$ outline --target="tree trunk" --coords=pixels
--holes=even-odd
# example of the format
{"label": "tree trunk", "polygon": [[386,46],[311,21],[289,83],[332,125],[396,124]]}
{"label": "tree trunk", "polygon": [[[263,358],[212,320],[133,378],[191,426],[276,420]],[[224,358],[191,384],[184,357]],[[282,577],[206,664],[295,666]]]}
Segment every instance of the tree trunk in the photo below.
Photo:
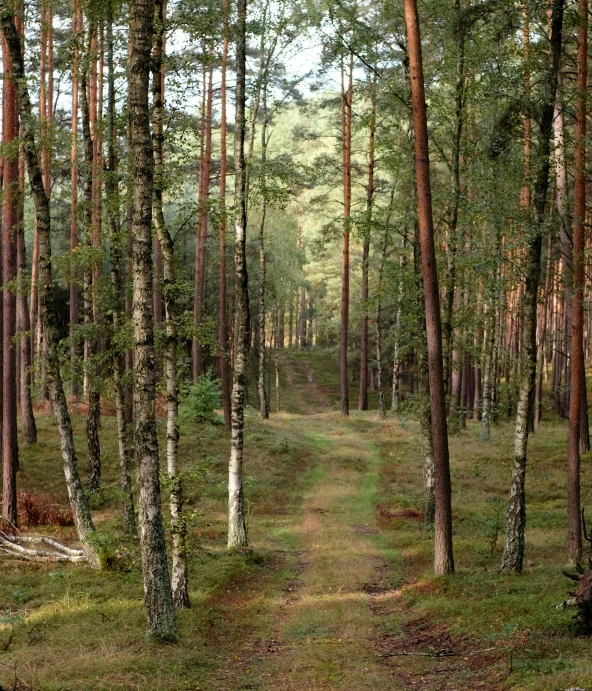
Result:
{"label": "tree trunk", "polygon": [[586,170],[585,165],[587,66],[588,0],[579,0],[579,13],[577,67],[577,86],[578,96],[576,122],[575,167],[575,202],[573,232],[573,269],[571,391],[569,414],[567,478],[568,496],[568,554],[572,563],[580,562],[582,555],[582,534],[580,512],[580,438],[581,416],[584,394],[582,384],[585,384],[584,367],[584,315],[585,261]]}
{"label": "tree trunk", "polygon": [[134,408],[135,416],[135,450],[139,495],[139,517],[145,600],[148,620],[148,636],[161,640],[177,640],[178,631],[167,560],[161,502],[158,447],[154,401],[156,396],[154,367],[155,363],[152,305],[152,213],[154,170],[153,150],[150,130],[149,87],[151,64],[151,52],[154,29],[154,0],[134,0],[132,7],[132,45],[129,79],[134,188],[132,233],[133,281],[132,317],[135,352]]}
{"label": "tree trunk", "polygon": [[491,412],[492,400],[492,377],[493,361],[495,342],[495,314],[493,306],[490,302],[486,307],[484,336],[483,383],[481,417],[481,440],[486,442],[490,441]]}
{"label": "tree trunk", "polygon": [[[100,490],[101,474],[100,444],[98,434],[100,410],[100,395],[98,391],[96,364],[98,349],[98,339],[94,330],[96,313],[93,307],[95,303],[96,275],[95,260],[84,269],[84,322],[87,333],[85,340],[85,376],[88,407],[86,429],[89,464],[88,487],[90,493]],[[92,86],[92,75],[89,84],[89,76],[94,58],[92,49],[97,26],[89,22],[86,35],[82,70],[80,76],[80,100],[82,112],[82,124],[84,147],[83,187],[84,197],[83,221],[85,239],[89,247],[97,244],[96,229],[97,221],[94,195],[95,185],[95,178],[98,174],[96,167],[96,132],[93,140],[93,114],[95,97]]]}
{"label": "tree trunk", "polygon": [[231,426],[231,409],[228,352],[227,314],[226,275],[226,242],[227,220],[226,205],[227,149],[226,81],[229,38],[228,40],[229,0],[224,0],[224,31],[221,73],[221,112],[220,135],[220,175],[219,194],[221,210],[219,232],[219,336],[220,356],[219,360],[220,368],[221,387],[225,426],[228,431]]}
{"label": "tree trunk", "polygon": [[243,487],[244,412],[247,362],[249,348],[250,322],[247,266],[246,257],[247,207],[246,190],[245,141],[245,103],[246,49],[246,21],[247,5],[246,0],[237,0],[236,43],[236,51],[235,166],[235,204],[236,208],[235,229],[235,340],[232,397],[231,436],[231,449],[229,465],[229,509],[228,548],[247,546],[247,541]]}
{"label": "tree trunk", "polygon": [[76,263],[74,259],[78,245],[78,129],[78,66],[79,50],[78,45],[79,35],[82,30],[82,16],[78,4],[78,0],[73,0],[72,31],[75,40],[73,46],[72,73],[71,143],[71,176],[70,219],[70,250],[71,254],[70,279],[70,332],[71,346],[70,350],[71,372],[71,396],[76,401],[80,395],[79,386],[79,370],[78,345],[76,341],[76,330],[79,320],[78,285]]}
{"label": "tree trunk", "polygon": [[266,310],[265,306],[266,294],[266,269],[265,240],[264,235],[267,205],[266,175],[267,153],[267,127],[269,120],[267,105],[267,72],[264,76],[265,82],[263,86],[263,121],[261,131],[261,189],[261,216],[259,226],[259,263],[260,275],[259,280],[257,326],[258,332],[258,384],[259,412],[262,418],[267,419],[269,415],[269,404],[265,384],[265,365],[266,345],[265,330]]}
{"label": "tree trunk", "polygon": [[[399,286],[394,325],[394,340],[392,392],[391,403],[391,411],[395,413],[398,411],[401,400],[401,396],[399,376],[402,363],[400,343],[400,335],[402,315],[402,306],[401,304],[403,292],[403,284],[401,280]],[[398,262],[402,268],[404,265],[404,257],[402,251]]]}
{"label": "tree trunk", "polygon": [[[125,308],[124,299],[124,288],[122,278],[122,258],[123,252],[121,230],[119,219],[119,186],[117,174],[116,139],[117,139],[115,93],[114,50],[112,4],[108,8],[108,13],[106,33],[107,44],[108,84],[107,126],[108,153],[105,184],[107,197],[112,202],[107,205],[108,222],[110,241],[111,280],[113,300],[112,314],[114,334],[118,334],[123,325]],[[137,531],[131,480],[131,453],[128,429],[125,417],[125,407],[123,379],[125,372],[124,352],[117,344],[113,344],[113,375],[115,394],[118,448],[120,467],[120,484],[122,504],[122,517],[124,532],[129,535],[135,535]]]}
{"label": "tree trunk", "polygon": [[342,282],[341,305],[340,364],[341,398],[341,412],[343,416],[349,416],[348,350],[349,313],[350,253],[350,220],[351,198],[351,161],[353,74],[353,54],[350,55],[349,82],[346,92],[343,62],[341,71],[342,85],[341,93],[342,109],[342,140],[343,162],[343,190],[344,204]]}
{"label": "tree trunk", "polygon": [[374,173],[375,163],[374,146],[376,123],[376,76],[374,76],[372,85],[370,127],[368,157],[368,178],[366,215],[367,226],[364,231],[362,270],[362,309],[360,355],[360,370],[359,409],[364,410],[368,409],[368,296],[369,262],[370,239],[374,193]]}
{"label": "tree trunk", "polygon": [[40,149],[35,139],[34,121],[26,78],[20,38],[13,19],[12,10],[6,0],[0,0],[0,13],[2,26],[11,58],[13,72],[17,86],[18,105],[21,124],[21,136],[24,146],[29,179],[35,206],[39,255],[39,290],[41,313],[47,338],[47,374],[50,397],[59,432],[67,487],[76,529],[91,565],[96,568],[100,567],[99,551],[92,538],[95,531],[86,497],[78,471],[71,421],[68,410],[61,377],[59,354],[59,339],[54,298],[51,262],[51,227],[48,197],[44,189],[40,162]]}
{"label": "tree trunk", "polygon": [[24,229],[24,185],[25,181],[24,160],[24,153],[21,146],[19,154],[19,211],[17,249],[17,329],[21,335],[20,342],[20,394],[23,438],[25,446],[37,443],[37,428],[32,406],[31,379],[31,341],[27,334],[30,330],[29,315],[24,285],[27,270],[26,263],[26,251]]}
{"label": "tree trunk", "polygon": [[434,570],[437,575],[453,573],[451,492],[442,352],[442,333],[441,329],[438,281],[434,243],[427,123],[420,31],[416,0],[404,0],[405,18],[407,29],[415,138],[415,160],[419,226],[425,301],[428,363],[434,458],[435,504],[435,541]]}
{"label": "tree trunk", "polygon": [[18,149],[15,145],[18,138],[18,120],[16,87],[13,78],[10,55],[4,40],[2,47],[4,76],[3,85],[3,115],[2,138],[4,149],[3,182],[3,317],[3,365],[2,442],[3,464],[2,518],[17,527],[17,473],[18,465],[16,372],[16,297],[13,284],[16,278],[17,243],[19,220],[19,163]]}
{"label": "tree trunk", "polygon": [[188,591],[188,570],[186,540],[186,524],[182,516],[183,496],[182,480],[178,467],[178,412],[179,402],[177,360],[178,337],[176,320],[178,315],[178,289],[175,269],[173,241],[164,220],[163,207],[164,133],[164,87],[165,69],[163,64],[166,20],[166,6],[162,0],[155,0],[155,38],[153,51],[153,133],[155,176],[153,203],[155,227],[161,245],[163,262],[163,291],[166,331],[165,370],[167,397],[167,467],[170,485],[170,498],[171,530],[173,541],[171,582],[174,603],[177,608],[186,608],[190,606]]}
{"label": "tree trunk", "polygon": [[538,290],[540,275],[544,215],[549,178],[553,115],[557,86],[557,81],[560,63],[564,0],[553,0],[550,40],[550,57],[542,106],[537,156],[538,167],[534,188],[534,216],[524,263],[525,283],[522,316],[522,365],[520,375],[514,446],[514,459],[506,522],[506,536],[501,568],[504,573],[518,572],[522,570],[524,554],[524,533],[526,520],[525,481],[528,435],[528,423],[532,406],[536,367],[536,323]]}
{"label": "tree trunk", "polygon": [[538,338],[539,336],[537,355],[537,378],[535,388],[535,399],[534,424],[535,430],[538,428],[542,419],[543,409],[543,379],[546,366],[546,347],[549,304],[552,298],[552,294],[554,274],[553,270],[554,264],[552,260],[553,242],[553,235],[549,233],[546,279],[546,287],[543,305],[541,307],[541,319],[538,328]]}
{"label": "tree trunk", "polygon": [[[212,112],[213,90],[213,65],[209,69],[205,118],[203,135],[205,139],[204,152],[200,174],[200,180],[201,186],[198,216],[199,220],[199,227],[196,241],[198,245],[196,256],[198,263],[196,278],[196,289],[194,311],[194,326],[198,327],[202,324],[204,307],[206,275],[206,256],[208,224],[208,214],[207,203],[208,199],[212,156]],[[194,378],[204,372],[203,347],[200,338],[194,338]]]}
{"label": "tree trunk", "polygon": [[448,224],[448,237],[447,268],[445,286],[444,311],[442,329],[443,367],[445,390],[448,394],[448,383],[450,375],[450,357],[452,346],[452,322],[456,273],[456,255],[458,251],[459,241],[457,229],[461,195],[461,180],[460,176],[461,154],[461,142],[464,123],[465,99],[465,41],[466,31],[465,22],[461,15],[461,5],[460,0],[454,0],[455,6],[456,69],[457,67],[455,90],[455,117],[454,134],[451,161],[452,183],[452,202]]}

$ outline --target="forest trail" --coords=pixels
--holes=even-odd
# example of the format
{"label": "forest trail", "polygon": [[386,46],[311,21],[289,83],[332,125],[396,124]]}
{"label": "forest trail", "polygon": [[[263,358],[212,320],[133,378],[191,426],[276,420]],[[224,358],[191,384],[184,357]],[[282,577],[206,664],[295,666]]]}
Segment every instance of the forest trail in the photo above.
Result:
{"label": "forest trail", "polygon": [[445,648],[452,650],[456,644],[441,628],[425,622],[405,622],[401,591],[400,555],[395,552],[377,522],[379,497],[380,465],[379,441],[383,430],[377,418],[352,416],[346,420],[337,412],[318,412],[317,406],[327,403],[327,394],[317,385],[311,363],[303,360],[297,370],[307,378],[301,402],[306,414],[282,414],[282,424],[303,437],[315,448],[316,480],[293,519],[291,531],[293,575],[284,586],[282,595],[270,612],[268,638],[260,643],[258,657],[251,660],[254,685],[240,687],[276,691],[374,691],[382,689],[464,689],[469,678],[473,688],[495,688],[494,684],[487,685],[467,665],[458,651],[453,665],[447,656],[430,658],[426,650]]}
{"label": "forest trail", "polygon": [[319,450],[320,478],[305,500],[299,522],[294,529],[300,533],[296,567],[297,577],[288,584],[286,595],[274,618],[273,636],[276,652],[266,657],[261,688],[278,690],[321,689],[369,689],[392,688],[392,676],[373,649],[374,615],[370,605],[380,587],[377,582],[390,564],[373,539],[377,532],[374,522],[374,498],[378,474],[377,455],[372,443],[359,433],[359,426],[344,422],[334,413],[310,417],[292,416],[291,425],[306,426],[306,434]]}

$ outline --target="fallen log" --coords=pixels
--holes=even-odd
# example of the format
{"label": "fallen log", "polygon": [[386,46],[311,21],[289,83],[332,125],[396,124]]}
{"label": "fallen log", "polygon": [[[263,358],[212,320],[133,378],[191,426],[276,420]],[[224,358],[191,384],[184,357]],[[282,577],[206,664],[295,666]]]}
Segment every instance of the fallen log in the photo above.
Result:
{"label": "fallen log", "polygon": [[[87,557],[83,550],[74,549],[70,548],[53,538],[46,536],[34,536],[8,535],[0,530],[0,551],[19,558],[32,561],[54,561],[79,563],[87,561]],[[53,548],[52,550],[36,549],[25,547],[20,543],[33,544],[38,543],[47,545]]]}

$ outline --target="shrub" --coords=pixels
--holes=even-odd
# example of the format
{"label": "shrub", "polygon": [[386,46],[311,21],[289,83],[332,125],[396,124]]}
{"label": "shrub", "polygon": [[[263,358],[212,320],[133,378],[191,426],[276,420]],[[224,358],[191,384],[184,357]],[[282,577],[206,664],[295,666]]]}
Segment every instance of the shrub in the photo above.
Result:
{"label": "shrub", "polygon": [[220,418],[215,412],[221,405],[221,391],[220,380],[210,373],[199,377],[195,384],[186,387],[182,393],[179,417],[180,421],[186,423],[199,423],[208,421],[217,424],[220,422]]}

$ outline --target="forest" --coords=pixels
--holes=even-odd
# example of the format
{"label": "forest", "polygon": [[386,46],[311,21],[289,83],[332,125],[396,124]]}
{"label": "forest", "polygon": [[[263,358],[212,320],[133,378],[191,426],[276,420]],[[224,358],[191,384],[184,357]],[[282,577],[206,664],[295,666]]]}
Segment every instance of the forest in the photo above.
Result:
{"label": "forest", "polygon": [[307,691],[452,690],[592,691],[592,456],[587,392],[592,384],[592,202],[588,202],[589,0],[0,0],[2,102],[0,160],[0,445],[2,456],[0,535],[0,691],[214,690]]}

